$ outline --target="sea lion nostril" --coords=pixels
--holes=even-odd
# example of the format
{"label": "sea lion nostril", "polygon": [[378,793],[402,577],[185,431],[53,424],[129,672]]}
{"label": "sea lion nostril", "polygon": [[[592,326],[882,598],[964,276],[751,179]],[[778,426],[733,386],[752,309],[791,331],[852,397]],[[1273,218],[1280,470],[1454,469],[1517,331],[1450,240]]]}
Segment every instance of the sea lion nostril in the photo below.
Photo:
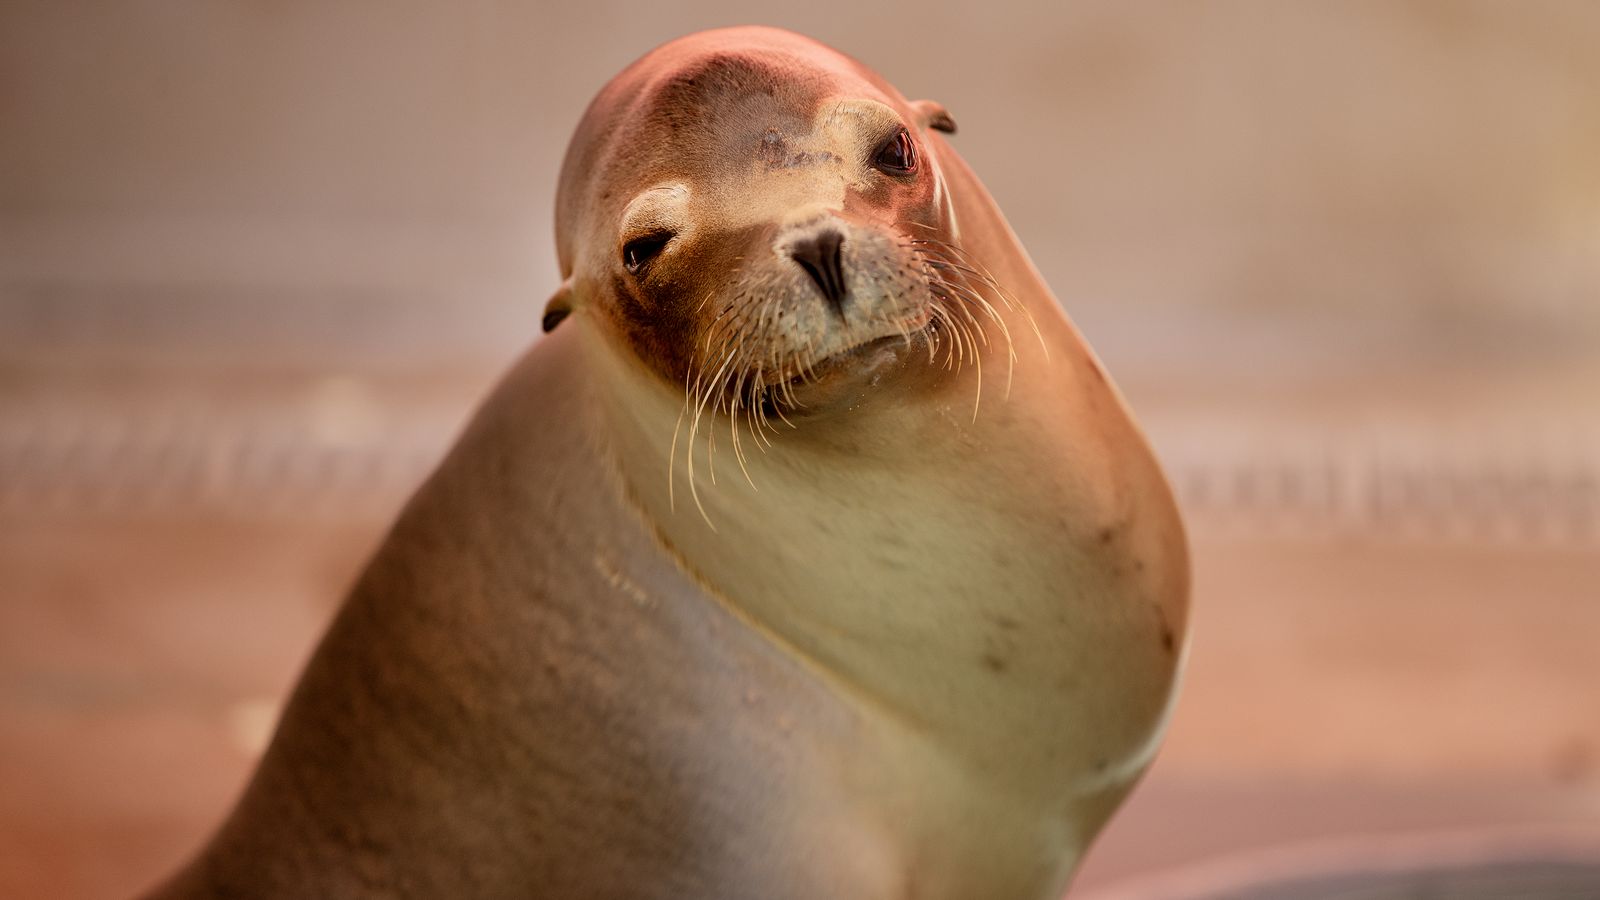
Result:
{"label": "sea lion nostril", "polygon": [[837,229],[827,228],[794,242],[789,251],[790,255],[811,277],[831,307],[842,317],[848,291],[842,267],[842,245],[845,237]]}

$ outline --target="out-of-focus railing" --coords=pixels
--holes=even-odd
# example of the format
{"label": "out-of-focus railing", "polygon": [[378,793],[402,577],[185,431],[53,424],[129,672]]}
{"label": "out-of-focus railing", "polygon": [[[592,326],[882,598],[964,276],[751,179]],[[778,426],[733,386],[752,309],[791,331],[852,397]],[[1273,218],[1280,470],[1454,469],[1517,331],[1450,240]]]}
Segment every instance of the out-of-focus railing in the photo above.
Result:
{"label": "out-of-focus railing", "polygon": [[[1259,422],[1212,422],[1202,430],[1155,430],[1161,454],[1193,531],[1213,537],[1356,538],[1391,540],[1587,545],[1600,542],[1600,438],[1575,431],[1532,439],[1525,435],[1422,430],[1414,424],[1346,431],[1328,427],[1263,433]],[[445,450],[458,423],[439,412],[429,416],[390,410],[385,426],[371,423],[372,411],[356,400],[313,396],[309,403],[266,411],[76,414],[70,409],[0,421],[0,517],[98,515],[113,516],[217,514],[232,517],[380,517],[392,511],[425,476]]]}

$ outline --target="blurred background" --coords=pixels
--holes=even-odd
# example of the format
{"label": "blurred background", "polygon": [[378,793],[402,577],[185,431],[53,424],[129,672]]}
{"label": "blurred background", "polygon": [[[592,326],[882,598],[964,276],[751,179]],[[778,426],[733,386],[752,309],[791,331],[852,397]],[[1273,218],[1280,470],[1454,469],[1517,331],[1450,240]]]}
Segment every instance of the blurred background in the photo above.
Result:
{"label": "blurred background", "polygon": [[866,61],[911,96],[941,99],[961,125],[954,142],[996,196],[1048,280],[1128,395],[1177,485],[1195,544],[1196,614],[1188,681],[1162,758],[1093,851],[1072,896],[1153,896],[1136,887],[1292,868],[1511,846],[1594,854],[1600,845],[1600,53],[1600,6],[1591,2],[1079,2],[1030,4],[682,3],[125,2],[7,0],[0,8],[0,897],[124,897],[177,865],[219,821],[265,743],[281,699],[364,558],[496,376],[537,337],[542,304],[556,284],[551,215],[560,155],[585,105],[606,79],[658,42],[704,27],[755,22],[794,27]]}

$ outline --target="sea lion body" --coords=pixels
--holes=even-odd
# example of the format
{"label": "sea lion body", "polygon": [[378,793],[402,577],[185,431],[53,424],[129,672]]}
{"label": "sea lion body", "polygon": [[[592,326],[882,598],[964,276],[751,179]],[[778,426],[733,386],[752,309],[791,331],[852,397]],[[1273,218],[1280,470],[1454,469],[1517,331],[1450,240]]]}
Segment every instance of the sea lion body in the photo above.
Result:
{"label": "sea lion body", "polygon": [[[987,192],[940,135],[942,110],[908,103],[870,71],[806,39],[768,28],[696,34],[654,51],[606,88],[584,119],[564,170],[557,235],[564,277],[548,335],[516,365],[394,527],[311,662],[251,786],[221,833],[161,896],[527,896],[603,898],[1050,898],[1059,896],[1083,850],[1150,760],[1167,716],[1184,640],[1189,569],[1182,534],[1167,484],[1118,396],[1032,266]],[[967,298],[925,265],[932,258],[1005,288],[960,341],[961,322],[933,328],[905,273],[923,272],[947,303]],[[892,152],[884,179],[854,162],[851,127]],[[645,118],[662,153],[619,160]],[[737,112],[726,121],[687,115],[705,99]],[[834,275],[804,264],[832,236]],[[725,393],[717,375],[744,366]],[[912,154],[893,129],[906,120]],[[746,146],[748,164],[724,164]]]}

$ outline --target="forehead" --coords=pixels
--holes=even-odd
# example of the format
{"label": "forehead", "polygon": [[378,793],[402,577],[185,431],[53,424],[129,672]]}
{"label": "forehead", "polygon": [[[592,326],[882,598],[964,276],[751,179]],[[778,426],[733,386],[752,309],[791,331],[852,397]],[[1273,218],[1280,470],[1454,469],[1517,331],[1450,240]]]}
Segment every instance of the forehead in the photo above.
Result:
{"label": "forehead", "polygon": [[716,114],[727,107],[763,97],[803,114],[813,111],[825,96],[853,87],[863,87],[862,80],[847,61],[825,53],[805,53],[794,50],[757,50],[725,49],[694,53],[666,54],[649,60],[651,73],[643,92],[649,104],[665,112],[702,112]]}
{"label": "forehead", "polygon": [[696,144],[726,152],[731,142],[759,148],[762,138],[777,133],[787,138],[861,125],[872,129],[899,119],[891,99],[844,59],[825,54],[806,55],[768,51],[759,53],[725,50],[678,60],[666,60],[641,93],[638,123],[651,133],[652,143],[670,145],[674,151],[692,150]]}
{"label": "forehead", "polygon": [[[705,33],[659,47],[612,80],[591,105],[569,147],[557,200],[557,242],[563,273],[571,273],[575,225],[605,231],[635,195],[664,182],[693,184],[701,194],[708,188],[731,189],[730,176],[755,172],[817,172],[819,167],[775,165],[827,159],[842,163],[847,148],[901,122],[905,102],[890,84],[855,61],[820,44],[763,29]],[[823,148],[836,157],[821,157]]]}

